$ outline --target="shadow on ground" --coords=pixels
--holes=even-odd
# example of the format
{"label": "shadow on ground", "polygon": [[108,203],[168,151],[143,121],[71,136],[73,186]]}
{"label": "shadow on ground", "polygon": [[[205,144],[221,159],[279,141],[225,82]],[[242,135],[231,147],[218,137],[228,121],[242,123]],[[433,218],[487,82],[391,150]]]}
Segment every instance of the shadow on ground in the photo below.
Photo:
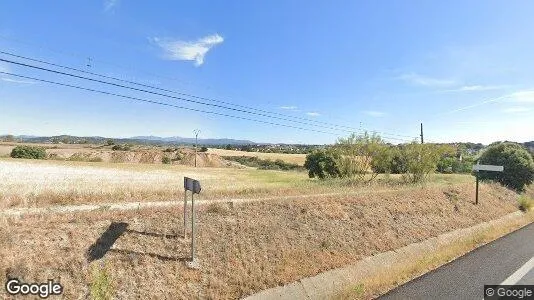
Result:
{"label": "shadow on ground", "polygon": [[112,222],[105,232],[97,239],[97,241],[90,246],[86,253],[87,260],[90,262],[103,258],[108,252],[111,252],[129,255],[145,255],[165,261],[185,261],[189,259],[189,257],[174,257],[148,252],[141,252],[125,249],[111,249],[117,240],[124,234],[139,234],[145,236],[172,239],[180,238],[183,237],[173,234],[167,234],[148,232],[134,230],[128,229],[128,223],[122,222]]}

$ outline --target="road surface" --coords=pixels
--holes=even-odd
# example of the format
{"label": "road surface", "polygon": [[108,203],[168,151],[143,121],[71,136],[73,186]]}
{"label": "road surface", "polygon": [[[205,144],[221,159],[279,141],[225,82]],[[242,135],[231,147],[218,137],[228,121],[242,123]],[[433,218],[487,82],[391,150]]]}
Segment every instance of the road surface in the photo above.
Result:
{"label": "road surface", "polygon": [[534,285],[534,222],[522,228],[493,242],[479,248],[454,261],[409,282],[391,291],[379,298],[384,300],[395,299],[484,299],[484,285],[517,284]]}

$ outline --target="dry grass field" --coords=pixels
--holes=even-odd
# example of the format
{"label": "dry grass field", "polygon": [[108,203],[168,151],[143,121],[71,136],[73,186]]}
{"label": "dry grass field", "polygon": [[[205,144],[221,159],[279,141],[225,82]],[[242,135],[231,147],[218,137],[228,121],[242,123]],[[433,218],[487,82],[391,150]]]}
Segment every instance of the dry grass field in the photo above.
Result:
{"label": "dry grass field", "polygon": [[274,195],[296,188],[292,193],[298,192],[298,186],[309,184],[306,173],[270,171],[261,171],[252,169],[218,168],[197,168],[179,165],[128,164],[110,163],[92,163],[82,162],[10,159],[0,159],[0,208],[15,207],[23,207],[101,202],[145,201],[178,199],[182,197],[184,175],[201,181],[203,188],[202,199],[208,199],[265,195],[269,194]]}
{"label": "dry grass field", "polygon": [[[481,184],[480,205],[474,206],[474,181],[471,175],[433,175],[425,185],[403,185],[399,176],[381,176],[371,185],[363,185],[350,180],[335,180],[321,181],[308,178],[306,173],[234,168],[197,168],[180,165],[33,160],[2,158],[0,162],[0,209],[16,207],[44,207],[53,205],[182,199],[184,175],[201,180],[203,191],[196,199],[213,200],[211,204],[198,206],[198,257],[201,263],[200,270],[187,270],[185,263],[189,254],[189,244],[182,238],[183,222],[179,201],[176,207],[127,211],[109,211],[104,209],[94,212],[13,216],[0,216],[0,275],[29,282],[54,278],[63,284],[66,298],[91,298],[91,293],[106,287],[114,298],[201,299],[233,299],[349,264],[363,257],[394,249],[456,229],[487,221],[517,210],[517,194],[496,184]],[[232,203],[224,199],[271,197],[272,199],[247,203]],[[308,195],[288,201],[275,198],[283,195]],[[338,193],[330,196],[316,196],[321,193]],[[1,290],[0,298],[7,296]]]}
{"label": "dry grass field", "polygon": [[306,154],[294,154],[274,153],[252,152],[241,151],[221,149],[210,148],[207,153],[211,153],[216,154],[222,157],[229,156],[242,156],[257,157],[261,159],[265,159],[274,160],[280,159],[287,163],[291,163],[303,166],[306,158]]}
{"label": "dry grass field", "polygon": [[[372,186],[355,185],[349,181],[342,180],[323,182],[309,178],[305,172],[288,172],[265,170],[226,168],[197,168],[180,165],[103,163],[94,163],[70,161],[29,160],[17,159],[0,159],[0,208],[27,207],[41,207],[51,205],[82,204],[87,203],[110,203],[132,201],[149,201],[181,199],[183,194],[183,177],[188,176],[201,181],[203,189],[200,199],[251,198],[335,192],[373,191],[378,188],[412,188],[413,186],[399,185],[399,176],[382,177]],[[470,175],[434,175],[430,184],[450,184],[474,181]]]}
{"label": "dry grass field", "polygon": [[[180,208],[123,212],[102,211],[97,213],[87,213],[0,218],[0,272],[3,276],[19,278],[26,282],[42,282],[51,277],[63,283],[66,299],[90,298],[91,292],[109,286],[109,293],[118,299],[234,299],[334,268],[343,266],[367,256],[394,249],[435,236],[448,231],[469,226],[498,217],[517,210],[516,194],[496,184],[481,184],[480,205],[473,205],[474,183],[437,184],[425,187],[357,196],[340,196],[284,201],[272,201],[231,205],[227,203],[219,202],[198,208],[198,255],[201,265],[200,270],[188,270],[184,263],[189,254],[188,245],[181,235],[183,229]],[[123,171],[132,166],[124,166],[123,170],[102,168],[98,176],[109,176],[105,169],[124,177]],[[0,297],[6,297],[2,289]]]}

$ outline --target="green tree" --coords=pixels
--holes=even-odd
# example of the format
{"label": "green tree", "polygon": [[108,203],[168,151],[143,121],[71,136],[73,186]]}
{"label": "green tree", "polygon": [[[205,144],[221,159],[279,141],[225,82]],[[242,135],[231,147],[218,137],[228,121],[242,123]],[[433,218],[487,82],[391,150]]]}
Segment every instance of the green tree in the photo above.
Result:
{"label": "green tree", "polygon": [[450,147],[431,144],[420,144],[416,142],[412,142],[412,143],[404,145],[401,152],[406,162],[406,171],[404,175],[405,180],[414,183],[424,181],[428,175],[436,170],[440,159],[444,155],[453,151]]}
{"label": "green tree", "polygon": [[339,157],[339,155],[333,151],[329,150],[318,150],[313,151],[307,155],[305,160],[304,167],[308,170],[308,174],[311,179],[317,177],[320,179],[324,179],[328,177],[340,177],[340,171],[337,165],[336,161]]}
{"label": "green tree", "polygon": [[503,172],[479,172],[479,178],[485,180],[493,180],[498,182],[519,192],[524,191],[526,186],[534,181],[534,162],[532,157],[525,148],[519,144],[510,142],[498,142],[490,145],[481,155],[479,161],[480,164],[500,165],[505,167]]}
{"label": "green tree", "polygon": [[15,141],[15,137],[12,135],[6,135],[0,138],[5,142],[13,142]]}
{"label": "green tree", "polygon": [[46,151],[44,147],[29,146],[23,145],[25,146],[17,146],[12,149],[10,156],[13,158],[40,159],[45,159],[46,157]]}
{"label": "green tree", "polygon": [[348,137],[339,139],[335,146],[335,150],[339,153],[338,163],[340,171],[342,177],[356,177],[360,180],[372,181],[378,175],[378,171],[382,170],[386,171],[392,156],[388,146],[378,134],[369,134],[366,132],[361,135],[352,134]]}

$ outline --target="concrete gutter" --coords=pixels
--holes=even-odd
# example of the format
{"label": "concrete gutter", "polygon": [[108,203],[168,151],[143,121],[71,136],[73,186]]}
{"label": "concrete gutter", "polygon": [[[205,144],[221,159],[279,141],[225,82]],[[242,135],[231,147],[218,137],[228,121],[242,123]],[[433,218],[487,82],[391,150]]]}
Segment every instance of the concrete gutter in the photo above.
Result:
{"label": "concrete gutter", "polygon": [[405,263],[419,259],[425,254],[433,251],[450,244],[455,241],[470,237],[491,227],[505,224],[515,219],[519,219],[523,216],[523,212],[517,211],[492,221],[481,223],[471,227],[448,232],[421,242],[411,244],[395,250],[382,253],[362,259],[348,266],[327,271],[312,277],[303,278],[299,280],[289,284],[268,289],[246,297],[244,300],[259,300],[282,299],[292,300],[295,299],[330,299],[363,281],[363,279],[376,275],[386,269],[405,264]]}

